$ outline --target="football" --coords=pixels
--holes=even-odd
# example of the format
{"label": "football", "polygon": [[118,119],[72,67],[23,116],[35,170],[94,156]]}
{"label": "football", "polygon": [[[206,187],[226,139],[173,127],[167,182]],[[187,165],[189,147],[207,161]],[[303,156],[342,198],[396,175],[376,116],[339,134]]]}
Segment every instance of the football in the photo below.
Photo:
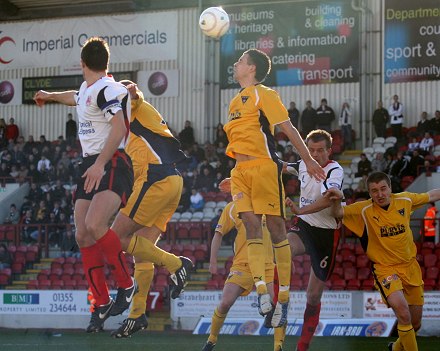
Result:
{"label": "football", "polygon": [[230,23],[228,13],[220,7],[211,7],[204,10],[200,16],[199,25],[203,33],[208,36],[217,39],[225,34],[229,28]]}

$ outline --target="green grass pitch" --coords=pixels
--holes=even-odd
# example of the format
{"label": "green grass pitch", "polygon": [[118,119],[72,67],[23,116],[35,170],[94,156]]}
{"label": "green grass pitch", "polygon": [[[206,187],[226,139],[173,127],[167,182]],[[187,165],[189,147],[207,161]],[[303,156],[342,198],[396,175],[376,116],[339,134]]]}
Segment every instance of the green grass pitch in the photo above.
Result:
{"label": "green grass pitch", "polygon": [[[108,331],[97,334],[87,334],[81,331],[46,331],[1,329],[0,334],[0,351],[7,351],[140,351],[196,351],[201,349],[207,337],[203,335],[193,335],[189,333],[177,332],[140,332],[131,338],[123,339],[112,339]],[[336,337],[315,337],[309,351],[388,351],[387,344],[396,338]],[[221,335],[214,351],[273,351],[273,338],[257,336],[229,336]],[[440,351],[440,338],[432,337],[418,337],[419,351]],[[284,350],[293,351],[298,337],[287,337],[284,346]]]}

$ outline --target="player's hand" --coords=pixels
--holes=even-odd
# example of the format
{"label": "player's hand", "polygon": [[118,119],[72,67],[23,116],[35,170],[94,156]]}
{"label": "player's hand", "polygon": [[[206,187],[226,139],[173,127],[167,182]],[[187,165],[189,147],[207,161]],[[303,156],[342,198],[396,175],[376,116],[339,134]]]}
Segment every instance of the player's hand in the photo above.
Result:
{"label": "player's hand", "polygon": [[82,176],[82,178],[85,178],[84,187],[85,193],[89,193],[94,190],[98,190],[101,180],[105,173],[104,168],[96,164],[91,165]]}
{"label": "player's hand", "polygon": [[138,94],[137,93],[137,84],[133,83],[126,86],[127,89],[130,94],[131,99],[134,100],[139,98]]}
{"label": "player's hand", "polygon": [[226,193],[230,193],[231,191],[231,178],[226,178],[220,182],[219,187],[220,191]]}
{"label": "player's hand", "polygon": [[285,201],[286,206],[289,206],[293,214],[294,213],[296,215],[300,214],[300,209],[296,204],[294,201],[287,197]]}
{"label": "player's hand", "polygon": [[217,262],[210,262],[209,267],[209,272],[212,274],[217,274],[218,271]]}
{"label": "player's hand", "polygon": [[303,162],[306,164],[307,172],[318,181],[323,181],[326,179],[326,175],[323,169],[316,160],[312,159]]}
{"label": "player's hand", "polygon": [[34,98],[33,98],[37,106],[42,107],[45,103],[45,102],[49,100],[52,94],[43,90],[39,90],[34,96]]}
{"label": "player's hand", "polygon": [[343,199],[344,195],[342,191],[336,188],[329,188],[328,190],[323,193],[323,196],[333,201],[334,200],[339,200]]}

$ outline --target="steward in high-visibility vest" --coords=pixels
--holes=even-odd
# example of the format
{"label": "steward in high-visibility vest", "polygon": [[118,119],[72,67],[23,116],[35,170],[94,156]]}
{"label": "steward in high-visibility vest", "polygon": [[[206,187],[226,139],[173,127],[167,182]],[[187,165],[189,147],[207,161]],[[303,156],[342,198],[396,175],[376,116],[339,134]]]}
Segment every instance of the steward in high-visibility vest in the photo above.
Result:
{"label": "steward in high-visibility vest", "polygon": [[434,203],[430,203],[430,207],[427,210],[424,216],[424,236],[428,238],[434,238],[435,236],[436,217],[437,211],[436,207]]}

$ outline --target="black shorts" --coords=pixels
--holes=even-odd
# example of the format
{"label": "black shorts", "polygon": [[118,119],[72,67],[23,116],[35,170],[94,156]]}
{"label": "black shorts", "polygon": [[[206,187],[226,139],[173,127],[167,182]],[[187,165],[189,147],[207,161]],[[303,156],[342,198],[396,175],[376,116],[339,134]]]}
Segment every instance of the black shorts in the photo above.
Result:
{"label": "black shorts", "polygon": [[332,229],[313,227],[299,217],[296,217],[296,223],[289,229],[289,233],[296,233],[304,244],[306,252],[310,256],[312,268],[317,278],[324,282],[329,280],[334,268],[337,249],[339,243],[340,233],[338,229]]}
{"label": "black shorts", "polygon": [[[121,205],[125,205],[128,198],[132,192],[133,184],[133,171],[130,157],[122,150],[117,150],[110,161],[105,166],[105,173],[97,190],[93,190],[89,193],[86,193],[84,189],[85,178],[80,177],[77,180],[77,188],[74,196],[75,200],[80,199],[91,200],[95,194],[106,190],[110,190],[116,193],[121,199]],[[92,155],[94,156],[85,157],[80,165],[80,172],[81,176],[91,165],[93,165],[99,155]]]}

